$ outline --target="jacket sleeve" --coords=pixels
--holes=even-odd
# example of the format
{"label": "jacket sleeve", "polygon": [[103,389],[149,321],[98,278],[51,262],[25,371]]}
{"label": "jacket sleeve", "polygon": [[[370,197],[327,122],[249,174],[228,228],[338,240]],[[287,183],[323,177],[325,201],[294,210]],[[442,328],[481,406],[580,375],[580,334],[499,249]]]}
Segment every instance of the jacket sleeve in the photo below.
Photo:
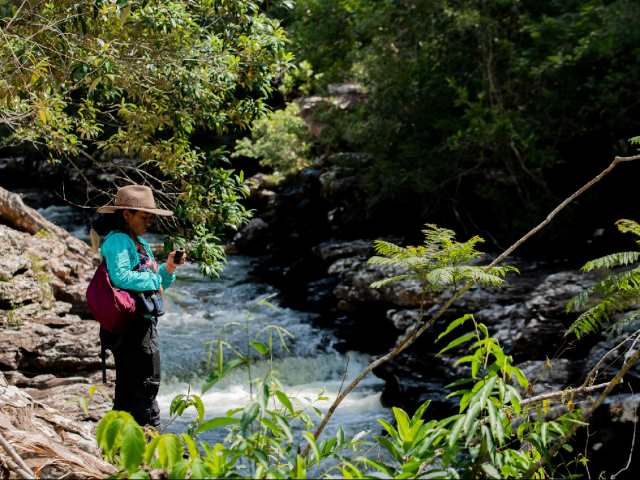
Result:
{"label": "jacket sleeve", "polygon": [[171,286],[175,280],[176,279],[176,275],[175,270],[171,275],[167,272],[165,267],[166,263],[159,268],[159,274],[161,278],[161,282],[163,290],[165,290]]}
{"label": "jacket sleeve", "polygon": [[106,260],[108,273],[112,283],[115,287],[128,290],[139,291],[157,290],[161,283],[161,275],[145,272],[132,271],[132,267],[128,250],[129,249],[128,240],[124,235],[114,235],[106,241],[102,249],[102,253]]}

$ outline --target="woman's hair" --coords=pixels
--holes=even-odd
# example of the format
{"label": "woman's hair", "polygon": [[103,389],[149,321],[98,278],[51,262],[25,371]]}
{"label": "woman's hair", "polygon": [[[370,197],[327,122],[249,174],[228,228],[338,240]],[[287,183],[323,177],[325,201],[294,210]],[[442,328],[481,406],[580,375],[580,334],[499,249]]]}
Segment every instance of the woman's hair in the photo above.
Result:
{"label": "woman's hair", "polygon": [[136,214],[138,210],[130,209],[124,210],[117,210],[114,214],[114,218],[111,230],[115,230],[120,231],[127,234],[127,227],[126,222],[124,216],[124,212],[128,210],[132,216]]}

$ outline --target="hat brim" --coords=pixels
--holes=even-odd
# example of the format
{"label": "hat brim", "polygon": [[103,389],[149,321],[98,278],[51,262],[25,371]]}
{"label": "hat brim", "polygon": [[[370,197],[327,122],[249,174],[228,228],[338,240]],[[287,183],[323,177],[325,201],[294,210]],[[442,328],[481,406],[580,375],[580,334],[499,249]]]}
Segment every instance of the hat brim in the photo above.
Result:
{"label": "hat brim", "polygon": [[173,211],[161,209],[152,209],[140,207],[126,206],[105,206],[98,209],[96,213],[113,213],[118,210],[133,210],[142,211],[162,216],[173,216]]}

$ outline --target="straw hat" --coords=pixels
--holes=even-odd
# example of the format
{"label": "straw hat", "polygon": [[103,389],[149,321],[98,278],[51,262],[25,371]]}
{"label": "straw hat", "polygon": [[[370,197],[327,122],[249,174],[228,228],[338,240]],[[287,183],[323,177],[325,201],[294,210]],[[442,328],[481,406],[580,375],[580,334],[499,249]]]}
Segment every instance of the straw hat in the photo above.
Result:
{"label": "straw hat", "polygon": [[96,213],[113,213],[117,210],[139,210],[158,215],[165,216],[172,216],[173,212],[169,210],[159,209],[156,208],[152,190],[148,186],[133,185],[120,188],[117,193],[115,204],[110,206],[104,206],[98,209]]}

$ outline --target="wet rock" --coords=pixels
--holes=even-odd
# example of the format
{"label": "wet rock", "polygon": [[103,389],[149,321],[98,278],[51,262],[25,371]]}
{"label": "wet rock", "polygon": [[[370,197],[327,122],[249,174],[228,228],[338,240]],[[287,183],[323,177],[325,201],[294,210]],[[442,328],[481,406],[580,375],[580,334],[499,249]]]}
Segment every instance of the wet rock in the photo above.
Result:
{"label": "wet rock", "polygon": [[[373,248],[373,241],[369,240],[358,240],[346,242],[332,241],[323,243],[313,248],[313,252],[326,264],[332,263],[339,259],[347,257],[366,256],[374,253]],[[349,258],[350,264],[362,263],[363,259],[365,262],[367,258],[358,258],[360,259]],[[331,274],[338,273],[335,269]],[[330,265],[329,270],[332,270]]]}
{"label": "wet rock", "polygon": [[414,327],[418,319],[419,315],[419,310],[398,310],[392,309],[387,311],[386,315],[389,320],[391,320],[394,325],[398,330],[405,331]]}
{"label": "wet rock", "polygon": [[266,240],[269,234],[269,225],[263,220],[259,218],[254,218],[239,232],[234,237],[234,242],[237,248],[240,253],[248,253],[257,250]]}
{"label": "wet rock", "polygon": [[76,316],[67,315],[64,318],[69,324],[60,328],[28,321],[24,322],[20,327],[0,329],[0,369],[7,370],[19,370],[44,373],[93,369],[98,370],[101,364],[99,336],[99,324],[94,321],[84,321]]}
{"label": "wet rock", "polygon": [[582,372],[585,361],[578,361],[562,358],[548,361],[546,360],[530,360],[514,365],[522,370],[523,373],[531,383],[537,380],[534,390],[536,395],[553,391],[559,391],[571,386],[578,386],[582,378]]}
{"label": "wet rock", "polygon": [[565,329],[563,325],[560,321],[539,317],[541,318],[531,320],[525,323],[522,328],[518,330],[513,339],[514,353],[514,358],[518,359],[545,358],[545,356],[553,356],[560,346],[562,346]]}

